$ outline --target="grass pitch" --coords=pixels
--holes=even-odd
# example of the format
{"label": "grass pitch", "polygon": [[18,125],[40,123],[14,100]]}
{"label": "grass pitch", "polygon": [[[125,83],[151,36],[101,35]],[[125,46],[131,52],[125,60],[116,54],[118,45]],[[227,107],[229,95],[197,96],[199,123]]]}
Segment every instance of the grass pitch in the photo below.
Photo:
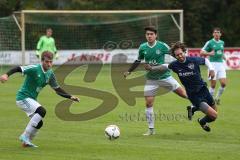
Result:
{"label": "grass pitch", "polygon": [[[219,115],[217,121],[211,124],[212,131],[209,133],[204,132],[199,125],[196,120],[204,114],[196,113],[192,121],[188,121],[186,117],[186,106],[190,103],[172,93],[165,94],[156,98],[154,108],[157,118],[155,123],[156,135],[148,137],[141,136],[147,130],[147,124],[144,115],[144,98],[140,97],[136,98],[136,105],[130,106],[125,102],[121,98],[114,87],[111,79],[110,66],[106,64],[101,70],[95,81],[87,82],[83,78],[87,68],[81,67],[75,70],[65,79],[65,84],[70,84],[76,86],[86,87],[110,93],[116,97],[118,101],[115,109],[99,117],[94,118],[87,121],[65,121],[58,118],[55,113],[56,105],[64,98],[57,96],[50,87],[45,87],[39,96],[38,100],[47,110],[47,114],[44,120],[44,125],[33,143],[39,146],[39,148],[22,148],[18,138],[30,119],[15,105],[15,95],[24,78],[19,74],[12,75],[6,84],[0,84],[0,121],[1,125],[0,142],[0,160],[21,160],[25,159],[42,160],[120,160],[124,159],[131,160],[157,160],[161,159],[168,160],[226,160],[237,160],[240,156],[240,120],[239,116],[240,112],[240,105],[239,83],[240,71],[227,71],[228,81],[227,87],[221,99],[221,104],[218,108]],[[103,100],[75,94],[81,98],[80,103],[73,103],[70,109],[71,113],[78,114],[90,111],[97,107]],[[121,134],[120,138],[114,141],[109,141],[104,135],[104,128],[110,124],[117,124],[121,130]],[[142,72],[138,73],[134,73],[129,77],[130,79],[135,76],[142,75]],[[206,77],[206,69],[203,67],[203,77]],[[2,68],[2,74],[9,68]],[[143,86],[135,88],[135,90],[141,90]],[[125,84],[118,84],[123,86]]]}

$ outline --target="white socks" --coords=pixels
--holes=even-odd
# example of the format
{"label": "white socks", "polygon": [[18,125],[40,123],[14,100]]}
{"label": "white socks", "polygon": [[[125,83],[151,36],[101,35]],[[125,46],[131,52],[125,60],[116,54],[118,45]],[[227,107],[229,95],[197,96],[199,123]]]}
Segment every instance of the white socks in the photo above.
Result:
{"label": "white socks", "polygon": [[225,89],[226,88],[220,87],[219,87],[216,97],[216,99],[219,99]]}
{"label": "white socks", "polygon": [[35,128],[42,119],[42,117],[38,114],[36,112],[36,115],[35,113],[29,122],[24,132],[24,135],[31,139],[35,136],[38,130],[38,129]]}
{"label": "white socks", "polygon": [[[216,98],[217,99],[221,98],[220,97],[223,93],[225,89],[225,86],[224,88],[220,86],[217,93]],[[210,87],[209,86],[209,91],[212,96],[214,97],[214,95],[215,89],[214,89]]]}
{"label": "white socks", "polygon": [[212,96],[213,98],[214,96],[215,88],[209,87],[209,92]]}
{"label": "white socks", "polygon": [[148,124],[149,128],[154,128],[154,119],[155,121],[154,116],[153,107],[148,107],[148,109],[147,107],[145,111],[146,113],[146,117]]}

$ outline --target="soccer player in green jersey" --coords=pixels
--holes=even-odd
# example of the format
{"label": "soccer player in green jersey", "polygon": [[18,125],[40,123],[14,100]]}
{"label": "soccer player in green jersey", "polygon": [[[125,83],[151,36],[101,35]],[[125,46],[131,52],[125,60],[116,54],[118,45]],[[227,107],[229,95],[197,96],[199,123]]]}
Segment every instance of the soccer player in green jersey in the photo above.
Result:
{"label": "soccer player in green jersey", "polygon": [[[175,92],[175,93],[184,98],[188,98],[185,91],[180,85],[171,75],[170,70],[166,70],[165,72],[155,71],[147,71],[146,76],[146,81],[144,89],[144,95],[146,103],[146,109],[145,111],[148,124],[148,131],[143,135],[151,135],[155,134],[154,127],[154,115],[153,106],[155,95],[156,95],[159,88],[165,88],[166,90]],[[138,60],[135,60],[135,61],[131,66],[128,71],[124,73],[124,77],[127,77],[141,62],[141,60],[145,60],[146,63],[151,65],[152,66],[160,65],[165,63],[165,55],[170,53],[169,52],[169,47],[166,43],[156,40],[157,38],[157,31],[155,27],[151,26],[145,28],[145,34],[147,42],[140,45],[139,52]]]}
{"label": "soccer player in green jersey", "polygon": [[0,81],[3,83],[6,82],[11,75],[17,72],[19,72],[26,76],[24,82],[22,86],[18,92],[16,98],[16,102],[17,106],[25,112],[30,119],[30,120],[21,136],[18,138],[21,140],[23,147],[38,147],[31,142],[40,128],[42,127],[43,123],[43,118],[45,117],[46,111],[44,107],[39,103],[37,102],[37,98],[40,91],[48,84],[54,89],[57,94],[65,98],[68,98],[74,101],[80,102],[78,98],[67,93],[59,86],[57,82],[54,74],[51,68],[53,64],[52,65],[53,54],[45,50],[42,55],[41,60],[41,64],[33,65],[22,66],[18,66],[10,70],[5,74],[0,77]]}
{"label": "soccer player in green jersey", "polygon": [[54,38],[53,39],[52,34],[53,32],[51,28],[47,28],[49,29],[46,29],[46,35],[41,36],[37,44],[37,47],[36,56],[41,59],[41,55],[44,51],[48,51],[52,53],[54,53],[54,57],[57,59],[59,55],[58,56],[57,51]]}
{"label": "soccer player in green jersey", "polygon": [[213,31],[213,39],[210,40],[206,42],[200,53],[202,54],[200,55],[205,55],[209,56],[210,61],[214,68],[215,76],[215,78],[211,80],[210,79],[211,85],[209,89],[211,95],[214,96],[215,89],[216,85],[216,81],[219,80],[221,86],[219,88],[216,96],[215,99],[216,104],[220,105],[220,97],[222,94],[226,86],[226,70],[223,62],[227,59],[225,58],[224,53],[224,41],[221,40],[221,32],[220,28],[214,28]]}

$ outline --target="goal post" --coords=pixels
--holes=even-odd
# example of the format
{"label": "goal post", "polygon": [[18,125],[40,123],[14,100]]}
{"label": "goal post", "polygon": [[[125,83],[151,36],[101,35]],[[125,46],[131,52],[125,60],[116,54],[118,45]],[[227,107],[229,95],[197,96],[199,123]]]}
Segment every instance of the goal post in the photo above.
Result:
{"label": "goal post", "polygon": [[55,39],[56,45],[58,50],[68,50],[91,49],[102,49],[107,42],[112,42],[118,46],[122,42],[131,41],[131,45],[128,49],[138,48],[141,43],[145,41],[144,31],[144,27],[151,25],[155,26],[158,30],[158,39],[167,43],[168,44],[178,41],[183,41],[183,10],[87,10],[83,11],[71,10],[22,10],[19,19],[21,26],[21,40],[22,62],[25,65],[25,52],[31,50],[36,50],[37,41],[39,40],[40,36],[44,35],[47,27],[53,28],[53,36]]}

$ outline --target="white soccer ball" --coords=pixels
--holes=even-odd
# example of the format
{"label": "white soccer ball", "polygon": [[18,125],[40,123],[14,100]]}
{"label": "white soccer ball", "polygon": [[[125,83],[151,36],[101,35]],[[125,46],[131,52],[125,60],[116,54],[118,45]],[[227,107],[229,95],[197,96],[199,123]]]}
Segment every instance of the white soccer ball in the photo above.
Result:
{"label": "white soccer ball", "polygon": [[119,138],[120,134],[120,130],[118,126],[116,125],[110,125],[106,127],[105,131],[105,135],[109,140],[113,140]]}

